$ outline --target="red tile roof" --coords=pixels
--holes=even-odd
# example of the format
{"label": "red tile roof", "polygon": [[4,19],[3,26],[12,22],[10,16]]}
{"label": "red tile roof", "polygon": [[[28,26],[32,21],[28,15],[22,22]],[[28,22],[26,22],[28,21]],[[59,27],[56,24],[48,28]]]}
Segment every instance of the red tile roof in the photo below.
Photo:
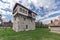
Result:
{"label": "red tile roof", "polygon": [[51,23],[47,25],[50,26],[60,26],[60,18],[59,20],[57,19],[56,19]]}

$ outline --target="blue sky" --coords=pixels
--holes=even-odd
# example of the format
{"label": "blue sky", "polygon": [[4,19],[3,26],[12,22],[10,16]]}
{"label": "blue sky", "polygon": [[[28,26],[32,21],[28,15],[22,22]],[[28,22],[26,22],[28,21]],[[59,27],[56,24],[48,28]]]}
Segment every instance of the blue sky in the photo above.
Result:
{"label": "blue sky", "polygon": [[12,10],[16,2],[21,4],[24,5],[24,6],[38,14],[36,18],[37,21],[40,21],[44,23],[45,24],[51,23],[49,22],[54,19],[58,19],[58,18],[60,15],[60,0],[0,0],[0,14],[2,14],[2,18],[5,22],[6,21],[12,20],[13,22],[13,17]]}

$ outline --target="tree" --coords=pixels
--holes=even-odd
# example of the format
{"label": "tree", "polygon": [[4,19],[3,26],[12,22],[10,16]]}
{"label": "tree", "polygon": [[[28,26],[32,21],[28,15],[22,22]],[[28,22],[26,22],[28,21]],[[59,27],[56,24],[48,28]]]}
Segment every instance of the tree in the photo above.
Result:
{"label": "tree", "polygon": [[48,26],[43,24],[42,22],[36,22],[36,28],[47,28]]}
{"label": "tree", "polygon": [[0,13],[0,26],[2,26],[2,15]]}
{"label": "tree", "polygon": [[36,28],[41,28],[43,26],[42,23],[43,22],[36,22]]}
{"label": "tree", "polygon": [[12,24],[14,24],[10,21],[12,20],[9,21],[9,25],[12,29]]}
{"label": "tree", "polygon": [[12,23],[10,19],[9,23]]}

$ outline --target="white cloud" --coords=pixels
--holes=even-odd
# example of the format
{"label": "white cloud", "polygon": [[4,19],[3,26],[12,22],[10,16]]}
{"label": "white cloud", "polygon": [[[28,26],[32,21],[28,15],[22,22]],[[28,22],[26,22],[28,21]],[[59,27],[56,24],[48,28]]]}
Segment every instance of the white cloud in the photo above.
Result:
{"label": "white cloud", "polygon": [[0,10],[0,14],[5,15],[12,15],[12,12],[7,11],[7,12],[3,10]]}
{"label": "white cloud", "polygon": [[42,17],[38,15],[36,17],[36,21],[40,21],[40,20],[45,18],[46,17]]}
{"label": "white cloud", "polygon": [[[55,11],[47,13],[46,15],[42,17],[38,16],[38,18],[37,16],[38,20],[45,19],[49,18],[49,16],[55,14],[60,13],[60,9],[59,11]],[[58,15],[57,14],[57,16],[58,16]]]}
{"label": "white cloud", "polygon": [[36,7],[37,8],[38,8],[42,6],[48,8],[54,5],[55,4],[55,0],[37,0],[39,1],[35,0],[31,0],[34,4]]}
{"label": "white cloud", "polygon": [[53,17],[42,20],[42,21],[44,24],[48,24],[52,21],[50,20],[59,19],[58,17],[60,16],[55,16],[57,17]]}
{"label": "white cloud", "polygon": [[[46,15],[43,17],[38,16],[38,20],[40,20],[45,24],[51,23],[50,22],[51,20],[58,19],[58,18],[60,15],[58,17],[58,15],[54,17],[49,18],[49,16],[55,14],[60,13],[60,9],[59,11],[50,12]],[[42,19],[44,20],[41,20]]]}
{"label": "white cloud", "polygon": [[7,11],[6,14],[7,15],[12,15],[12,12]]}
{"label": "white cloud", "polygon": [[3,0],[5,2],[8,0]]}
{"label": "white cloud", "polygon": [[43,17],[47,17],[54,14],[60,13],[60,10],[56,11],[55,11],[47,13],[48,14]]}
{"label": "white cloud", "polygon": [[7,16],[2,16],[2,19],[5,19],[6,17]]}
{"label": "white cloud", "polygon": [[5,11],[0,9],[0,14],[5,15],[7,15],[5,13],[7,12]]}
{"label": "white cloud", "polygon": [[4,3],[0,2],[0,8],[3,8],[4,7]]}
{"label": "white cloud", "polygon": [[22,1],[17,3],[19,3],[30,9],[31,0],[19,0]]}
{"label": "white cloud", "polygon": [[38,20],[42,18],[41,16],[36,16],[36,21],[40,21]]}
{"label": "white cloud", "polygon": [[38,1],[36,0],[31,0],[35,5],[39,0]]}
{"label": "white cloud", "polygon": [[7,8],[11,5],[7,4],[0,2],[0,8]]}

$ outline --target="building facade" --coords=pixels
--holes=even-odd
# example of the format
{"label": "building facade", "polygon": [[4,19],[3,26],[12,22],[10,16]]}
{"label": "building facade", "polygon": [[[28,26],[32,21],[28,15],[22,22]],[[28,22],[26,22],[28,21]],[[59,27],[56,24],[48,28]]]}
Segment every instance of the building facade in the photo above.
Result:
{"label": "building facade", "polygon": [[13,23],[13,30],[17,31],[16,32],[20,31],[24,31],[33,30],[35,29],[35,19],[36,13],[33,12],[22,5],[18,3],[16,3],[13,9],[14,22]]}
{"label": "building facade", "polygon": [[53,22],[52,19],[50,24],[47,24],[52,27],[57,26],[55,27],[60,27],[60,19],[58,20],[59,19],[55,19]]}
{"label": "building facade", "polygon": [[52,19],[50,24],[48,24],[48,25],[51,32],[58,33],[60,34],[60,16],[59,19],[55,19],[53,22]]}

